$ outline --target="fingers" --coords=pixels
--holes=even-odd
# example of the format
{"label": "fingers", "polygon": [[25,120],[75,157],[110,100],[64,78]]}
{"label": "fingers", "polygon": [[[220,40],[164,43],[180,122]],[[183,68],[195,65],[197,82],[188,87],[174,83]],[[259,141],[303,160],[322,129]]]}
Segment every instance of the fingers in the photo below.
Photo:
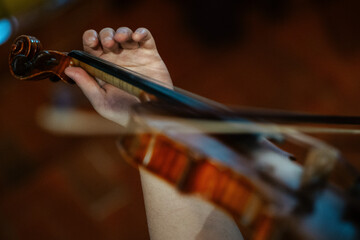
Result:
{"label": "fingers", "polygon": [[151,34],[149,30],[145,28],[139,28],[133,33],[132,38],[135,42],[138,42],[140,47],[148,49],[156,49],[155,41]]}
{"label": "fingers", "polygon": [[83,37],[83,42],[84,50],[96,56],[100,56],[101,54],[110,52],[117,53],[122,49],[135,49],[139,48],[152,49],[156,49],[155,41],[151,34],[149,30],[145,28],[139,28],[134,32],[130,29],[126,27],[120,27],[115,31],[111,28],[105,28],[101,30],[99,34],[94,30],[88,30],[84,32]]}
{"label": "fingers", "polygon": [[118,42],[116,42],[114,38],[115,34],[115,31],[111,28],[105,28],[101,30],[99,34],[100,35],[100,39],[104,53],[107,53],[112,52],[117,53],[119,50],[119,46]]}
{"label": "fingers", "polygon": [[134,32],[130,29],[126,27],[120,27],[116,32],[114,39],[120,44],[123,49],[135,49],[140,47],[148,49],[156,49],[155,41],[154,40],[150,32],[150,31],[145,28],[139,28]]}
{"label": "fingers", "polygon": [[100,56],[103,52],[99,39],[97,32],[94,30],[88,30],[84,32],[83,37],[83,46],[85,51],[96,56]]}
{"label": "fingers", "polygon": [[135,49],[139,47],[139,44],[132,39],[133,31],[130,29],[126,27],[121,27],[117,29],[114,39],[118,42],[123,49]]}
{"label": "fingers", "polygon": [[135,103],[140,101],[137,98],[127,93],[122,91],[115,87],[108,84],[106,84],[101,88],[96,81],[81,68],[77,67],[67,67],[65,70],[66,75],[73,79],[81,89],[85,95],[89,100],[97,112],[104,117],[110,120],[118,123],[124,126],[128,123],[129,119],[129,114],[131,106]]}
{"label": "fingers", "polygon": [[67,67],[65,70],[65,74],[76,82],[76,84],[80,87],[83,92],[93,105],[102,97],[105,91],[99,85],[95,80],[94,78],[89,75],[86,71],[79,67]]}

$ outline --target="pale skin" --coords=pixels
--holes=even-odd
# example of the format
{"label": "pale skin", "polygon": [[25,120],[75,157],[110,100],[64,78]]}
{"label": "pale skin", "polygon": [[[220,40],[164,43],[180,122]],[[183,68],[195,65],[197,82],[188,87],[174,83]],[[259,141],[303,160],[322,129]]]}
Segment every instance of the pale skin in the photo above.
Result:
{"label": "pale skin", "polygon": [[[207,202],[192,196],[186,196],[178,192],[171,186],[144,170],[140,169],[141,178],[148,224],[151,239],[232,239],[242,239],[241,234],[233,220],[227,215]],[[109,28],[104,28],[98,33],[94,30],[86,30],[83,35],[83,42],[84,50],[89,53],[101,58],[158,80],[168,87],[172,86],[171,77],[157,50],[154,39],[149,31],[145,28],[139,28],[134,32],[126,27],[121,27],[116,30]],[[125,127],[128,122],[131,105],[140,101],[134,97],[108,84],[90,76],[83,69],[76,67],[68,67],[64,72],[74,80],[84,93],[98,113],[104,117]]]}

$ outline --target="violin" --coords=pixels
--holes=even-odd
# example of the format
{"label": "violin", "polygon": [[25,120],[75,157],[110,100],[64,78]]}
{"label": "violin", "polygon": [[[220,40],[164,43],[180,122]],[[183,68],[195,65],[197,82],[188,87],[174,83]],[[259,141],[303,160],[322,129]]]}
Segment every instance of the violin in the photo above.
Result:
{"label": "violin", "polygon": [[[185,194],[194,194],[211,202],[232,216],[238,225],[245,239],[261,240],[290,239],[360,239],[360,175],[341,155],[339,151],[326,143],[302,133],[294,128],[281,128],[281,125],[269,123],[270,119],[290,122],[359,124],[359,117],[327,116],[265,112],[239,111],[192,94],[188,94],[164,86],[155,80],[81,51],[74,50],[68,53],[44,50],[39,40],[34,37],[22,35],[14,40],[9,57],[10,73],[19,80],[36,80],[47,79],[69,83],[74,82],[63,73],[67,66],[80,66],[90,74],[139,98],[141,103],[133,107],[132,119],[128,127],[132,130],[121,136],[118,145],[122,157],[133,165],[144,168],[165,180]],[[277,146],[282,142],[288,142],[305,150],[305,154],[299,157],[284,151]],[[347,176],[341,179],[337,176]],[[272,144],[275,139],[277,144]]]}

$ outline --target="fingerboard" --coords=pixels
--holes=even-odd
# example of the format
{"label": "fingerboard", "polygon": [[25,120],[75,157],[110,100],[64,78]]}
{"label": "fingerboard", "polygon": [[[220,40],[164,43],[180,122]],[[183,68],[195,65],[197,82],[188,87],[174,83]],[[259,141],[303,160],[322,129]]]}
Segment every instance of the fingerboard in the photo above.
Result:
{"label": "fingerboard", "polygon": [[137,97],[141,97],[142,94],[146,93],[164,101],[184,106],[188,108],[203,112],[209,112],[218,110],[218,107],[212,105],[204,101],[180,93],[156,83],[159,81],[146,76],[130,70],[94,56],[82,51],[75,50],[68,53],[68,56],[72,57],[73,65],[82,67],[91,75],[125,91]]}
{"label": "fingerboard", "polygon": [[72,62],[73,66],[81,67],[82,68],[92,76],[97,78],[120,89],[132,95],[140,98],[140,96],[143,91],[137,87],[126,82],[112,75],[98,69],[78,60],[74,58],[73,57]]}

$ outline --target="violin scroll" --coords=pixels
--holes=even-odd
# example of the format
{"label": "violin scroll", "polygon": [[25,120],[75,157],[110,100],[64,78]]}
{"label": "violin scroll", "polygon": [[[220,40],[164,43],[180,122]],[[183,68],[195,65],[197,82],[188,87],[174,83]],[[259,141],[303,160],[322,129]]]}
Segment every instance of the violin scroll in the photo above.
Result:
{"label": "violin scroll", "polygon": [[9,65],[11,74],[16,78],[22,80],[40,80],[48,78],[53,81],[57,81],[61,80],[70,83],[74,82],[64,74],[65,68],[71,64],[71,58],[63,53],[55,51],[48,51],[44,50],[40,41],[34,37],[25,35],[18,36],[12,45],[9,57]]}

